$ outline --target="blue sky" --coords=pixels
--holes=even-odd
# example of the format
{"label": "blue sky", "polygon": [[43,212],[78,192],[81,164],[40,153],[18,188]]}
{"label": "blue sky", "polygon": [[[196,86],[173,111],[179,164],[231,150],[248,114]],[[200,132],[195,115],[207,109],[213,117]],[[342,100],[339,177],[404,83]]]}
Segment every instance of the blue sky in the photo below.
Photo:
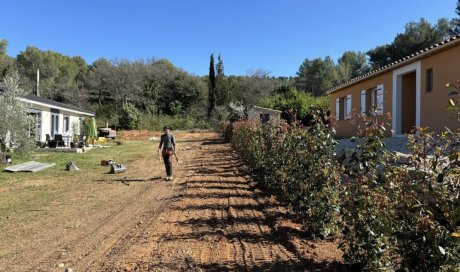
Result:
{"label": "blue sky", "polygon": [[49,49],[71,56],[80,55],[89,63],[100,57],[126,59],[167,58],[175,64],[193,74],[204,75],[208,73],[209,57],[212,52],[223,56],[226,75],[244,75],[250,70],[265,69],[275,76],[293,76],[305,58],[331,56],[336,60],[345,50],[366,51],[378,45],[391,42],[396,34],[404,31],[404,25],[410,21],[418,21],[422,16],[434,24],[441,17],[455,18],[456,0],[340,0],[218,0],[170,0],[166,1],[146,0],[103,0],[40,0],[33,1],[15,0],[2,2],[0,37],[9,41],[8,55],[15,56],[29,45],[45,50]]}

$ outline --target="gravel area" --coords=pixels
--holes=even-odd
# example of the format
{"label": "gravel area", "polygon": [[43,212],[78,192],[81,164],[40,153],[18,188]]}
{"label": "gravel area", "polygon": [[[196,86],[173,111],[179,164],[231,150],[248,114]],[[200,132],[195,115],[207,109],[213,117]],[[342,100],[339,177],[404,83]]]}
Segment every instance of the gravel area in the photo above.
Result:
{"label": "gravel area", "polygon": [[[384,139],[387,149],[390,151],[395,151],[403,153],[408,154],[410,153],[407,145],[408,141],[407,137],[389,137]],[[356,148],[357,142],[353,142],[348,138],[349,139],[344,139],[338,140],[338,144],[336,146],[336,152],[338,152],[344,149],[352,149]]]}

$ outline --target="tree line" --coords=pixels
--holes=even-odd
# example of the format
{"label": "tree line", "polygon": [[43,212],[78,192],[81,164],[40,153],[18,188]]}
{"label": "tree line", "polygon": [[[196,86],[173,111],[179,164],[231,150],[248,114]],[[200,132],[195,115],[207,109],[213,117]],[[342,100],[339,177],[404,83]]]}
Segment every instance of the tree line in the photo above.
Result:
{"label": "tree line", "polygon": [[[9,43],[5,40],[0,40],[0,81],[9,71],[18,70],[21,79],[20,86],[27,91],[35,93],[37,89],[37,70],[41,71],[39,89],[40,95],[53,100],[93,110],[97,115],[100,122],[130,128],[138,128],[143,116],[170,116],[180,118],[184,117],[202,120],[221,120],[229,116],[230,104],[238,103],[246,108],[255,105],[267,105],[284,110],[291,104],[304,113],[306,108],[298,103],[321,104],[325,101],[322,97],[320,103],[312,103],[311,99],[324,96],[327,90],[337,85],[381,67],[442,40],[448,35],[460,31],[460,1],[458,1],[456,11],[459,16],[451,20],[442,17],[435,25],[422,18],[417,22],[408,22],[403,33],[397,34],[391,43],[378,46],[366,52],[347,51],[336,61],[329,56],[324,58],[304,59],[294,77],[274,77],[264,70],[251,71],[244,75],[238,76],[225,74],[223,57],[218,55],[216,64],[212,53],[210,57],[209,75],[205,76],[194,75],[176,66],[166,59],[131,60],[100,58],[89,65],[81,56],[67,56],[51,50],[42,50],[33,46],[29,46],[15,57],[8,56],[6,52]],[[284,98],[291,102],[285,103]]]}

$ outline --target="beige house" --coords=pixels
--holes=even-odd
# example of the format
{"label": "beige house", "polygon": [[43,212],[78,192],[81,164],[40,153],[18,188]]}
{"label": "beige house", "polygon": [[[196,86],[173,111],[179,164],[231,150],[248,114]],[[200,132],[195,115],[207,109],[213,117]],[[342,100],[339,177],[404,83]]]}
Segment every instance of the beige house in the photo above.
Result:
{"label": "beige house", "polygon": [[432,131],[441,132],[447,127],[455,130],[460,128],[459,122],[455,118],[456,112],[446,110],[449,92],[446,87],[447,83],[460,80],[460,34],[443,41],[360,77],[351,80],[328,91],[330,97],[332,115],[336,120],[337,137],[341,138],[350,137],[355,133],[353,124],[350,120],[354,114],[370,114],[372,108],[375,114],[391,114],[391,126],[388,130],[389,136],[396,136],[410,133],[413,128],[420,127],[429,127]]}
{"label": "beige house", "polygon": [[275,120],[280,120],[281,116],[281,111],[255,106],[253,106],[248,112],[248,120],[257,120],[263,123],[266,123]]}

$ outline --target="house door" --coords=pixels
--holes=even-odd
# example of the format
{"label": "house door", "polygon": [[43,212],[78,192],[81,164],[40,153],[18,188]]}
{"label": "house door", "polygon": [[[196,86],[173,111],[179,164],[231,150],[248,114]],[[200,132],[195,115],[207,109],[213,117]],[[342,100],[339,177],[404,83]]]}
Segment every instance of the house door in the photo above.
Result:
{"label": "house door", "polygon": [[413,133],[416,126],[416,73],[415,71],[408,74],[403,75],[402,78],[401,101],[401,133],[404,134]]}
{"label": "house door", "polygon": [[392,109],[392,125],[394,136],[410,133],[421,124],[421,62],[419,61],[393,71]]}

